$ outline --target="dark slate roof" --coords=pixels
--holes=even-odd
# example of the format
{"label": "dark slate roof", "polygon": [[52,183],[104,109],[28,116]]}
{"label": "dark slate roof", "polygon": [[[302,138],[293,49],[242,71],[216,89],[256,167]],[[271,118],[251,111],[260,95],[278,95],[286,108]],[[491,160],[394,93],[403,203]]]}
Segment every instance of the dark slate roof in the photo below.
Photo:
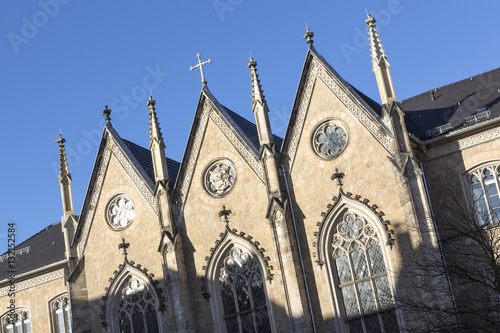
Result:
{"label": "dark slate roof", "polygon": [[[154,184],[154,173],[152,159],[150,150],[142,147],[128,140],[122,139],[127,146],[144,169],[153,182]],[[169,176],[171,183],[175,182],[178,172],[180,165],[180,163],[169,158],[167,158],[167,165]]]}
{"label": "dark slate roof", "polygon": [[[258,131],[256,125],[248,120],[227,108],[222,106],[226,110],[226,115],[230,117],[234,124],[238,126],[241,130],[244,135],[243,139],[254,151],[257,156],[259,151],[260,145],[258,135]],[[283,140],[280,136],[273,135],[273,139],[276,146],[277,152],[280,152]]]}
{"label": "dark slate roof", "polygon": [[381,115],[382,108],[380,104],[369,97],[363,93],[355,87],[351,85],[350,85],[358,94],[380,117]]}
{"label": "dark slate roof", "polygon": [[[489,116],[481,119],[482,121],[491,119],[500,116],[500,67],[491,71],[429,91],[405,100],[399,103],[406,115],[405,118],[408,131],[413,134],[422,139],[438,136],[457,128],[467,126],[476,123],[476,119],[469,119],[469,122],[464,122],[465,118],[476,115],[478,117],[487,115],[486,111],[490,112]],[[450,124],[447,130],[439,131],[436,127]]]}
{"label": "dark slate roof", "polygon": [[[59,222],[47,227],[38,233],[16,246],[16,250],[21,250],[21,254],[17,254],[15,264],[16,275],[31,271],[44,266],[64,260],[66,257],[65,253],[64,236],[61,229],[61,223]],[[0,281],[6,279],[9,275],[7,263],[6,253],[2,254],[2,262],[0,262]]]}

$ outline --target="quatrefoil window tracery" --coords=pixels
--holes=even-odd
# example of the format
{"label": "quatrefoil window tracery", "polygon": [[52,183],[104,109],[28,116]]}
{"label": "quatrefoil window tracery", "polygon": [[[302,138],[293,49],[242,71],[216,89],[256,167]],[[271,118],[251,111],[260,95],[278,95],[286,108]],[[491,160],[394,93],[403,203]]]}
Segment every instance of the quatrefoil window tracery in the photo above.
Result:
{"label": "quatrefoil window tracery", "polygon": [[347,145],[348,139],[347,131],[344,125],[337,121],[329,120],[318,126],[313,135],[312,144],[315,152],[321,157],[325,159],[332,159],[341,154]]}

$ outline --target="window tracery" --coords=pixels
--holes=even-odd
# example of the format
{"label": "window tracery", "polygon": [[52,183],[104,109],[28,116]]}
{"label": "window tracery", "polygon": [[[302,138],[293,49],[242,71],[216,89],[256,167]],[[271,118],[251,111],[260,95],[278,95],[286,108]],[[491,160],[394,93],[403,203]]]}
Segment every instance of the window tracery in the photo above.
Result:
{"label": "window tracery", "polygon": [[116,296],[114,304],[115,308],[115,315],[114,317],[116,322],[115,331],[122,333],[134,333],[138,332],[151,333],[159,333],[159,320],[154,292],[148,286],[138,279],[130,275],[123,283]]}
{"label": "window tracery", "polygon": [[336,286],[336,290],[342,303],[341,307],[344,311],[345,321],[351,333],[356,332],[392,332],[399,331],[392,294],[389,284],[385,262],[379,238],[374,228],[363,217],[348,211],[335,227],[335,232],[331,239],[331,253],[333,276]]}
{"label": "window tracery", "polygon": [[473,196],[474,203],[480,225],[485,225],[491,222],[500,220],[500,199],[499,195],[500,191],[500,166],[496,165],[488,165],[474,170],[470,175],[470,184]]}
{"label": "window tracery", "polygon": [[8,312],[1,318],[1,321],[3,332],[10,333],[31,333],[31,317],[29,309],[25,308],[16,308],[16,310],[14,313]]}
{"label": "window tracery", "polygon": [[55,298],[49,303],[50,315],[52,323],[53,332],[58,333],[72,333],[71,318],[71,310],[68,295],[64,294]]}
{"label": "window tracery", "polygon": [[236,174],[235,169],[232,163],[228,160],[218,160],[210,165],[205,172],[204,181],[204,185],[207,191],[213,196],[218,197],[222,197],[229,193],[233,189],[236,179]]}
{"label": "window tracery", "polygon": [[312,144],[315,152],[323,159],[332,159],[341,154],[347,145],[348,139],[348,134],[344,125],[337,121],[329,120],[318,126],[313,135],[312,140]]}
{"label": "window tracery", "polygon": [[106,208],[105,214],[107,222],[111,229],[116,230],[122,230],[127,228],[133,221],[135,217],[135,206],[133,200],[129,197],[125,195],[121,194],[111,199]]}
{"label": "window tracery", "polygon": [[223,315],[227,332],[271,332],[271,327],[268,310],[266,293],[260,265],[257,259],[252,255],[243,251],[239,248],[233,247],[228,256],[224,259],[219,278],[220,282],[220,297],[222,301]]}

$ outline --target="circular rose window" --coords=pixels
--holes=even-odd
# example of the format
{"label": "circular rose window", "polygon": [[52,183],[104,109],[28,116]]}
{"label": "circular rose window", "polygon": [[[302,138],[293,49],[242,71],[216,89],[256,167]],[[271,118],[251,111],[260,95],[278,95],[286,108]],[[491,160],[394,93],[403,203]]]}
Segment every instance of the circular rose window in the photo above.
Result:
{"label": "circular rose window", "polygon": [[347,145],[348,139],[348,134],[345,126],[337,121],[329,120],[319,125],[314,132],[312,139],[313,150],[323,159],[332,159],[341,154]]}
{"label": "circular rose window", "polygon": [[207,191],[213,196],[220,197],[224,196],[231,191],[234,186],[236,180],[236,176],[235,169],[233,165],[230,161],[226,160],[220,160],[213,163],[209,166],[205,172],[204,179],[204,185]]}
{"label": "circular rose window", "polygon": [[132,223],[135,216],[134,204],[133,200],[129,197],[125,195],[116,195],[108,204],[106,210],[106,220],[110,227],[115,230],[122,230],[128,227]]}

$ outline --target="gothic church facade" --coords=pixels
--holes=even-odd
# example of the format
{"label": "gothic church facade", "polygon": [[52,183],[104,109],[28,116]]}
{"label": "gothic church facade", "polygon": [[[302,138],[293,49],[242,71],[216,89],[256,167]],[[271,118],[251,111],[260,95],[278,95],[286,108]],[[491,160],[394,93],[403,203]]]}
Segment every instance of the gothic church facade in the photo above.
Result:
{"label": "gothic church facade", "polygon": [[[218,103],[204,80],[184,156],[180,163],[167,158],[154,99],[149,97],[150,145],[148,150],[120,137],[111,122],[111,110],[105,108],[106,123],[82,210],[78,216],[73,207],[71,179],[65,153],[64,139],[59,137],[60,183],[64,213],[61,222],[49,226],[17,247],[16,309],[9,310],[9,279],[5,265],[0,266],[0,332],[262,332],[405,332],[413,319],[398,303],[397,295],[409,292],[402,273],[406,261],[423,244],[433,244],[437,252],[442,250],[438,233],[445,186],[449,185],[465,199],[476,194],[483,219],[478,223],[489,224],[500,209],[499,191],[500,103],[499,69],[398,102],[386,57],[375,27],[375,19],[367,17],[373,67],[382,101],[376,102],[346,82],[315,49],[311,31],[304,36],[309,46],[285,138],[272,135],[266,102],[254,60],[250,59],[254,124]],[[457,302],[454,297],[430,290],[427,297],[445,302]]]}

